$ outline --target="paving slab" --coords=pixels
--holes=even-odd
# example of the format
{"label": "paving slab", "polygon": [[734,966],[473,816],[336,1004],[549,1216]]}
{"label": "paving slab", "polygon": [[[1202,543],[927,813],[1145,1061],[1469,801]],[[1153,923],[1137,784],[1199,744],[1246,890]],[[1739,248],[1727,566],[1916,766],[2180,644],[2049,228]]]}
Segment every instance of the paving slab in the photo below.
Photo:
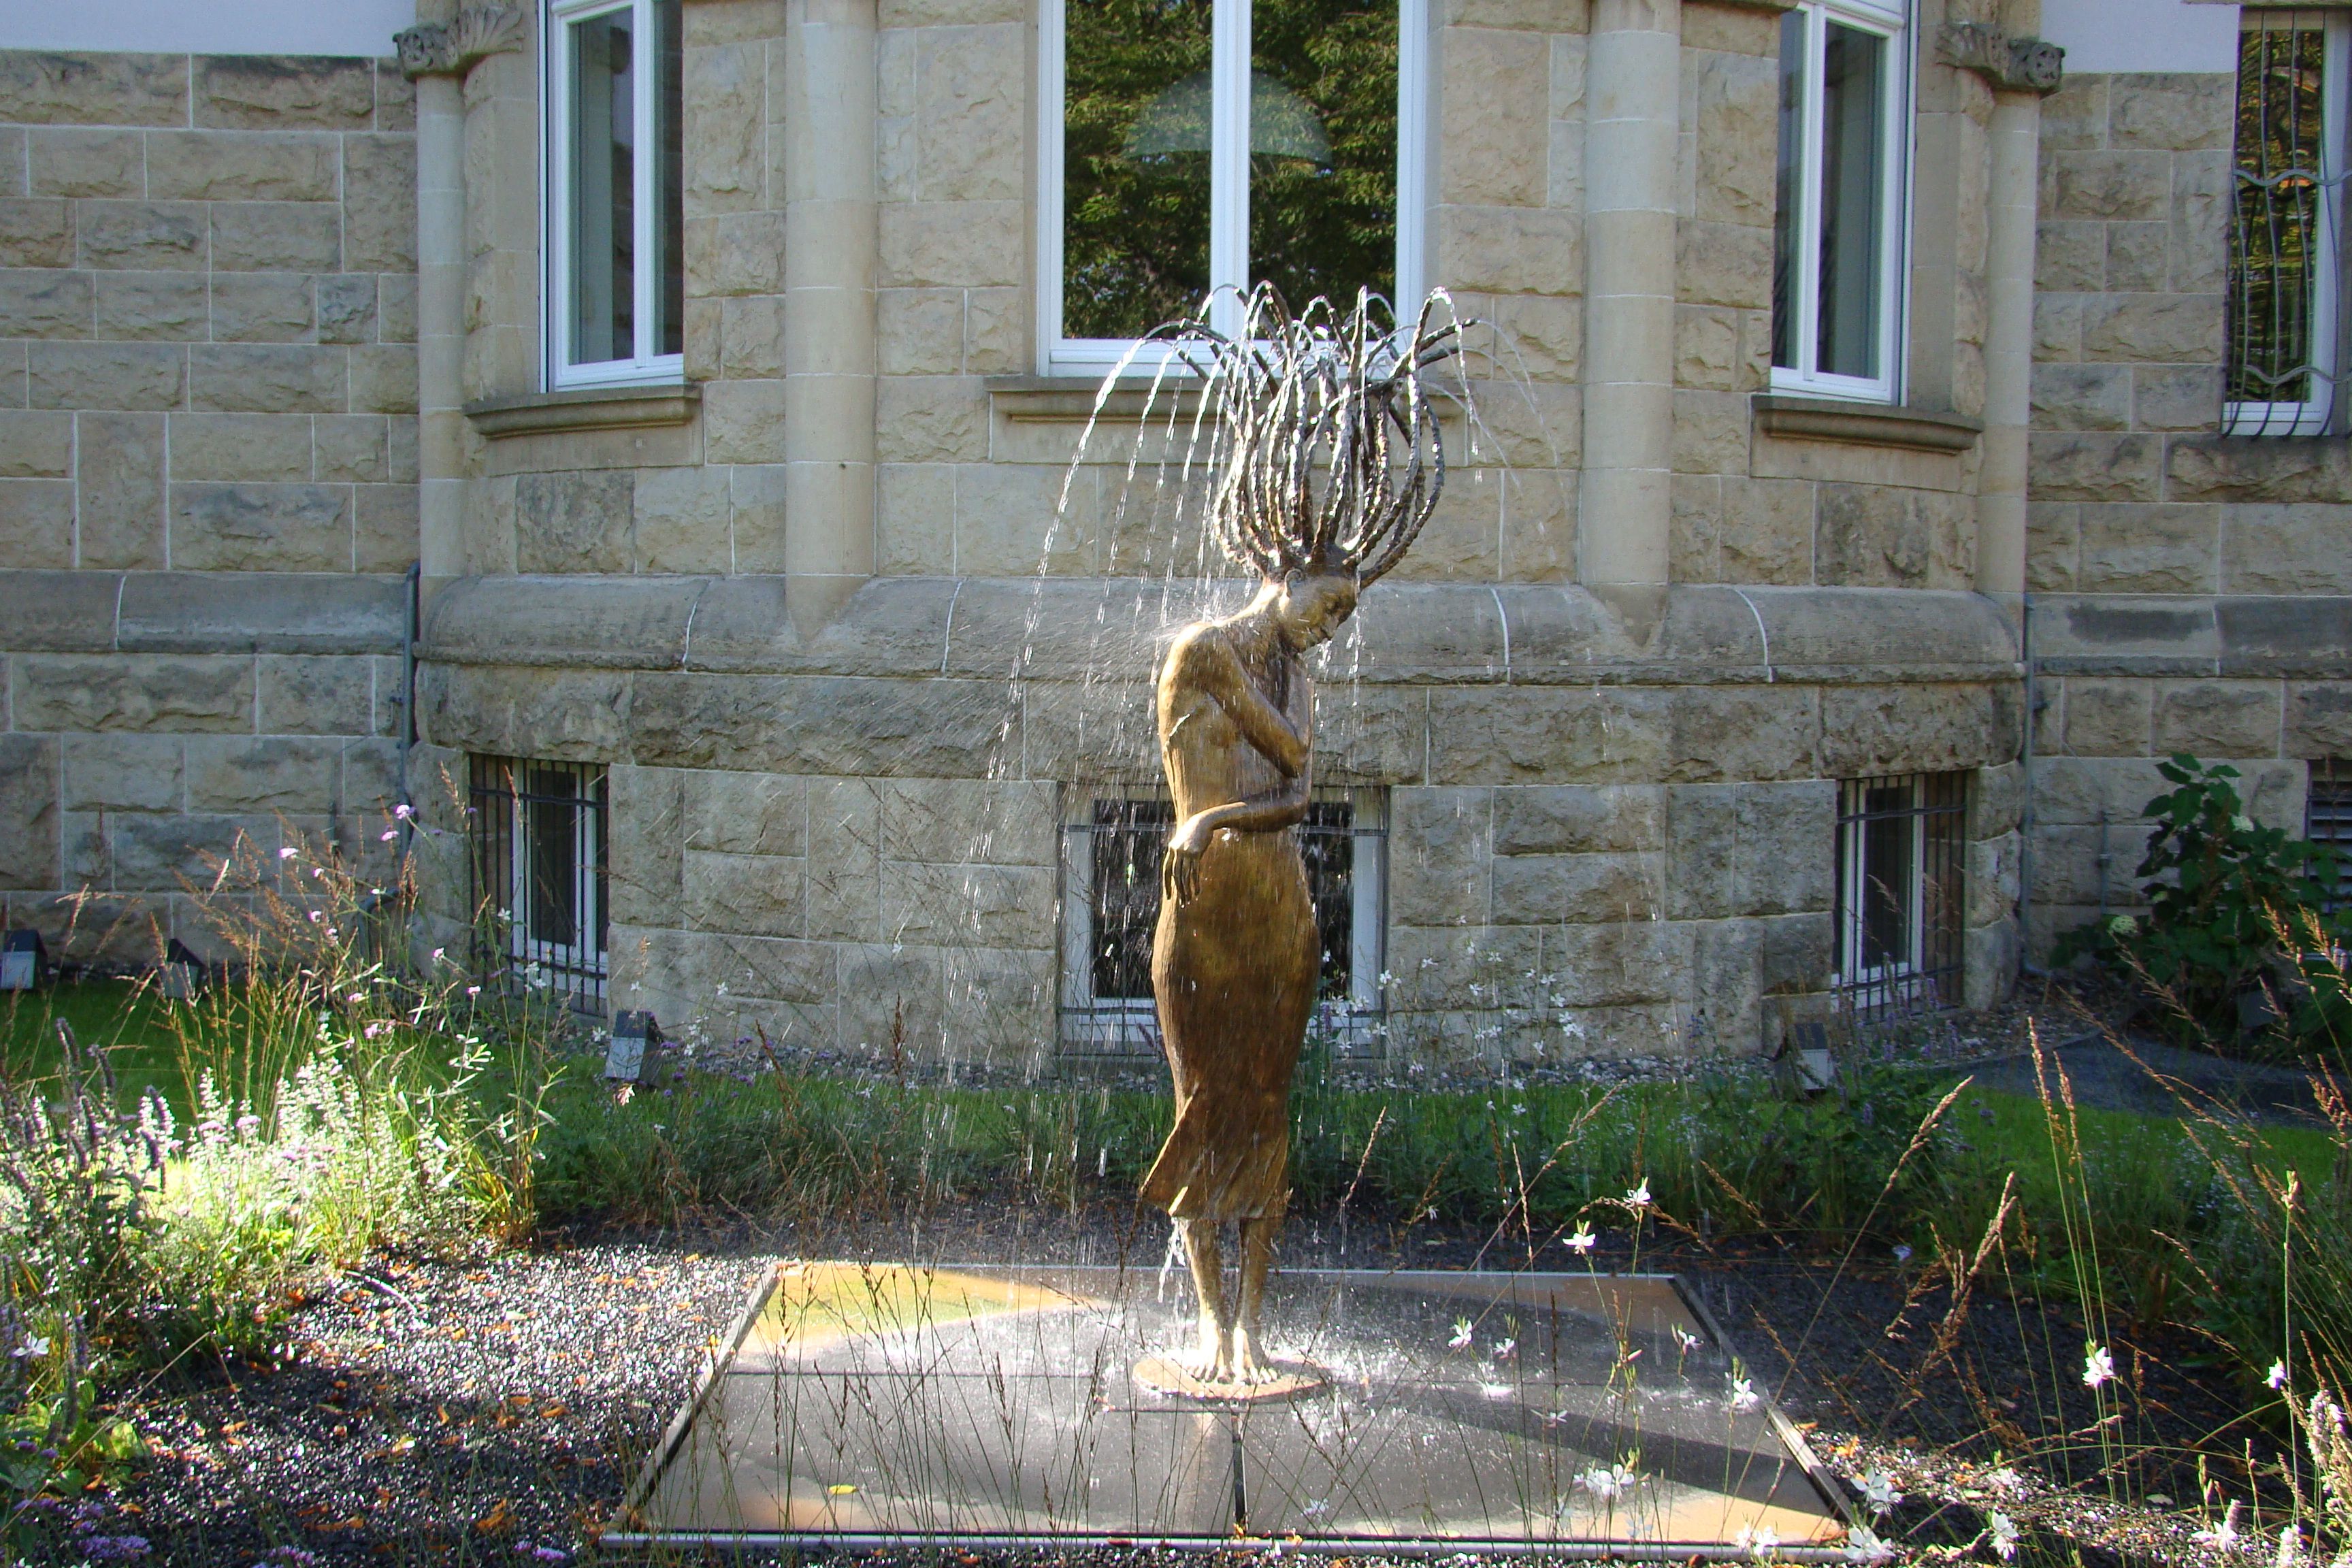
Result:
{"label": "paving slab", "polygon": [[1208,1546],[1246,1538],[1296,1540],[1327,1551],[1531,1550],[1569,1554],[1735,1558],[1770,1550],[1797,1562],[1840,1557],[1850,1520],[1801,1436],[1772,1409],[1706,1312],[1671,1277],[1492,1271],[1286,1270],[1271,1285],[1266,1339],[1277,1360],[1317,1369],[1320,1387],[1251,1404],[1165,1394],[1137,1383],[1134,1367],[1190,1341],[1191,1287],[1181,1270],[814,1262],[781,1264],[767,1277],[631,1495],[614,1544],[1132,1543]]}

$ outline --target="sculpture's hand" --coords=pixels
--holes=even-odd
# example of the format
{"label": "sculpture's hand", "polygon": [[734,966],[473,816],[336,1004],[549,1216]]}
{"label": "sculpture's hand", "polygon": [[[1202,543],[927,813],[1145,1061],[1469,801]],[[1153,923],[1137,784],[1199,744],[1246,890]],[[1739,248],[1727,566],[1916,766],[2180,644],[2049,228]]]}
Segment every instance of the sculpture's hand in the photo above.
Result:
{"label": "sculpture's hand", "polygon": [[1190,903],[1198,893],[1201,858],[1214,830],[1202,813],[1184,820],[1171,836],[1164,851],[1162,869],[1162,897],[1181,907]]}

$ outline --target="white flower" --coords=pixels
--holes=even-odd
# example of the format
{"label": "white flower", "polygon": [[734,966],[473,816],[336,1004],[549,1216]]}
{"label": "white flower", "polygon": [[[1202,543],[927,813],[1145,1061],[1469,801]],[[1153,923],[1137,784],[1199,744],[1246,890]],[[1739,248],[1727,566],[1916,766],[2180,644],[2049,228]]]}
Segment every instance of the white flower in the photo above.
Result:
{"label": "white flower", "polygon": [[1633,1471],[1621,1463],[1604,1469],[1598,1467],[1589,1468],[1577,1476],[1577,1484],[1603,1500],[1614,1500],[1626,1492],[1637,1479]]}
{"label": "white flower", "polygon": [[2015,1556],[2020,1532],[2014,1521],[2008,1514],[1997,1510],[1990,1512],[1988,1517],[1990,1543],[1998,1557],[2005,1563]]}
{"label": "white flower", "polygon": [[390,842],[397,837],[397,828],[388,828],[380,835],[380,841]]}
{"label": "white flower", "polygon": [[1516,1353],[1516,1338],[1506,1338],[1495,1346],[1493,1354],[1496,1360],[1508,1360]]}
{"label": "white flower", "polygon": [[1882,1470],[1872,1470],[1853,1482],[1875,1517],[1883,1517],[1904,1500],[1904,1495],[1895,1487],[1891,1478]]}
{"label": "white flower", "polygon": [[291,847],[283,847],[278,852],[278,857],[281,861],[295,858],[299,852],[298,848]]}
{"label": "white flower", "polygon": [[2265,1379],[2267,1385],[2274,1390],[2284,1391],[2287,1385],[2288,1375],[2283,1361],[2274,1361]]}
{"label": "white flower", "polygon": [[317,923],[322,921],[323,917],[322,912],[318,910],[310,910],[308,917],[311,922]]}
{"label": "white flower", "polygon": [[1623,1201],[1628,1207],[1638,1211],[1648,1207],[1652,1202],[1652,1196],[1645,1176],[1637,1186],[1625,1194]]}
{"label": "white flower", "polygon": [[1698,1337],[1685,1330],[1679,1324],[1674,1324],[1672,1330],[1675,1339],[1680,1351],[1686,1354],[1700,1343]]}
{"label": "white flower", "polygon": [[2082,1382],[2086,1387],[2095,1390],[2116,1377],[2116,1366],[2109,1350],[2105,1346],[2092,1345],[2087,1348]]}
{"label": "white flower", "polygon": [[2274,1559],[2275,1568],[2293,1568],[2301,1559],[2302,1555],[2299,1527],[2290,1523],[2280,1530],[2277,1549]]}
{"label": "white flower", "polygon": [[1735,1546],[1759,1561],[1769,1559],[1775,1553],[1780,1543],[1777,1532],[1769,1526],[1753,1525],[1741,1527],[1735,1540]]}
{"label": "white flower", "polygon": [[1898,1264],[1907,1263],[1914,1254],[1914,1250],[1908,1244],[1897,1244],[1893,1249],[1893,1254]]}
{"label": "white flower", "polygon": [[1463,1349],[1470,1345],[1473,1338],[1473,1326],[1469,1319],[1464,1318],[1455,1321],[1449,1343],[1450,1349]]}
{"label": "white flower", "polygon": [[2003,1467],[1987,1473],[1984,1479],[1987,1484],[1996,1491],[2008,1496],[2021,1496],[2024,1490],[2022,1479],[2013,1468]]}
{"label": "white flower", "polygon": [[1894,1550],[1869,1525],[1855,1526],[1849,1533],[1843,1554],[1848,1563],[1869,1564],[1885,1563],[1893,1559]]}
{"label": "white flower", "polygon": [[2236,1500],[2228,1504],[2222,1522],[2211,1529],[2197,1532],[2192,1538],[2195,1542],[2224,1550],[2233,1547],[2240,1539],[2241,1533],[2237,1527],[2242,1503]]}
{"label": "white flower", "polygon": [[1737,1377],[1732,1380],[1730,1398],[1731,1408],[1737,1411],[1746,1411],[1754,1409],[1760,1404],[1760,1398],[1754,1389],[1752,1379],[1745,1377]]}
{"label": "white flower", "polygon": [[45,1358],[51,1353],[50,1342],[45,1336],[29,1336],[24,1343],[12,1352],[13,1356],[19,1359],[29,1357],[36,1358]]}
{"label": "white flower", "polygon": [[403,803],[395,805],[394,809],[394,815],[397,819],[404,820],[411,819],[415,815],[414,807],[408,804]]}
{"label": "white flower", "polygon": [[444,961],[445,949],[438,947],[432,950],[431,957],[434,962],[438,963]]}
{"label": "white flower", "polygon": [[1566,1246],[1580,1253],[1589,1253],[1596,1244],[1597,1237],[1588,1226],[1580,1224],[1579,1229],[1566,1239]]}

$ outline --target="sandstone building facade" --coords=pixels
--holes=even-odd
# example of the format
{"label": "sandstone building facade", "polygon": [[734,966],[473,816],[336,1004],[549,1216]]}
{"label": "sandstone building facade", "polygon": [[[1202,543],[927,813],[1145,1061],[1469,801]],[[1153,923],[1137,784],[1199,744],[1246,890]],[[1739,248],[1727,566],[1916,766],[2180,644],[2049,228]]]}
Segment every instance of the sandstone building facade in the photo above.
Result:
{"label": "sandstone building facade", "polygon": [[2334,268],[2345,71],[2338,15],[2130,0],[1412,0],[1138,7],[1100,0],[422,0],[395,47],[357,4],[311,16],[351,36],[279,57],[183,13],[150,46],[1,31],[0,142],[0,874],[8,916],[68,953],[130,963],[203,931],[187,901],[236,840],[330,836],[353,857],[416,856],[426,943],[464,951],[469,910],[491,912],[483,959],[613,1008],[816,1048],[1055,1066],[1152,1049],[1132,942],[1149,924],[1161,821],[1147,705],[1152,654],[1172,626],[1244,591],[1176,520],[1137,450],[1133,378],[1087,423],[1125,338],[1189,289],[1275,274],[1294,289],[1444,287],[1477,327],[1444,509],[1327,658],[1311,824],[1333,1048],[1402,1063],[1769,1049],[1803,1018],[1994,1001],[2066,926],[2125,906],[2155,759],[2180,749],[2236,763],[2263,816],[2300,829],[2352,749],[2352,464],[2328,391],[2344,357]]}

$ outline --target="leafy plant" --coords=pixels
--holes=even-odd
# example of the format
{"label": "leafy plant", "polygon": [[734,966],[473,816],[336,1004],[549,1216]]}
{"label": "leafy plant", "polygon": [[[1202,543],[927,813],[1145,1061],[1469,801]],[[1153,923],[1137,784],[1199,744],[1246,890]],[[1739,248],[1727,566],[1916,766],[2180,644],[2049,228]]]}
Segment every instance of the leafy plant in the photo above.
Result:
{"label": "leafy plant", "polygon": [[2281,829],[2261,826],[2249,816],[2235,784],[2237,769],[2179,753],[2158,766],[2175,788],[2148,801],[2143,813],[2155,823],[2137,874],[2147,909],[2144,916],[2118,915],[2065,934],[2053,955],[2062,964],[2087,955],[2126,973],[2149,990],[2175,1031],[2200,1040],[2228,1039],[2239,1032],[2241,997],[2266,994],[2269,1003],[2255,1015],[2275,1016],[2296,1040],[2334,1036],[2352,1016],[2327,952],[2343,939],[2345,917],[2325,910],[2339,876],[2335,848],[2294,838]]}

